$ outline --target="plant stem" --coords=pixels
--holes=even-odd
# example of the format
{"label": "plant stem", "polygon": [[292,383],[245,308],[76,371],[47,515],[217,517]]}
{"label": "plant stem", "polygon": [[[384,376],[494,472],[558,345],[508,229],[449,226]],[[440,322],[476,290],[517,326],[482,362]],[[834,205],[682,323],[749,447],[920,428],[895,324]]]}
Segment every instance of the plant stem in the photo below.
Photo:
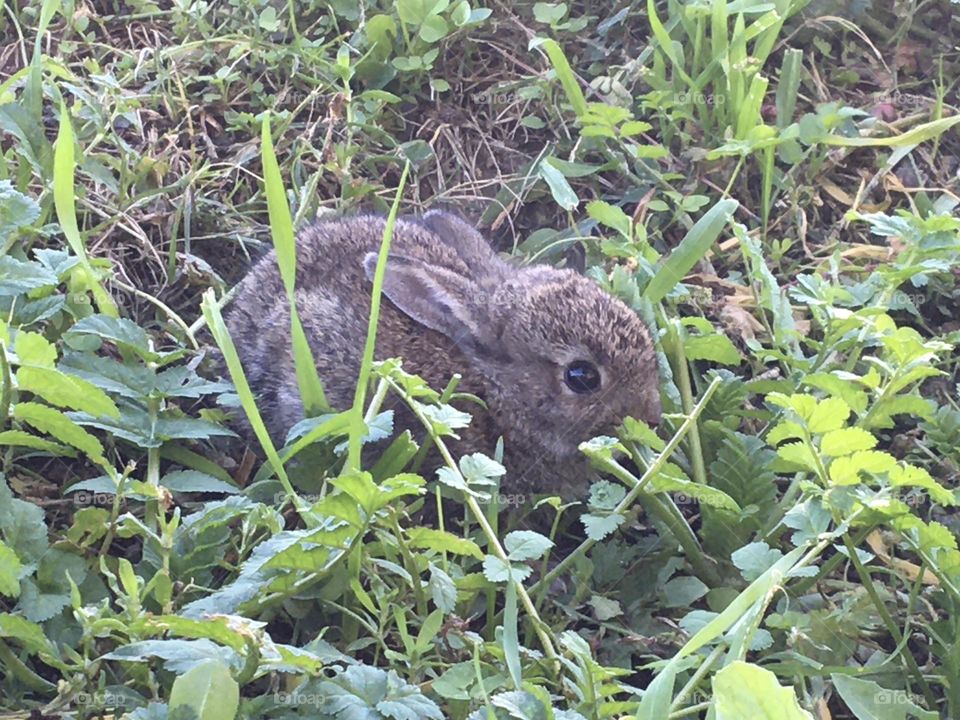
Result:
{"label": "plant stem", "polygon": [[[865,589],[892,638],[899,646],[903,641],[903,635],[880,597],[867,568],[863,564],[860,559],[856,548],[848,536],[844,535],[843,541],[850,559]],[[916,682],[921,686],[926,701],[929,708],[936,708],[936,700],[919,667],[911,652],[907,651],[902,656],[909,668]]]}

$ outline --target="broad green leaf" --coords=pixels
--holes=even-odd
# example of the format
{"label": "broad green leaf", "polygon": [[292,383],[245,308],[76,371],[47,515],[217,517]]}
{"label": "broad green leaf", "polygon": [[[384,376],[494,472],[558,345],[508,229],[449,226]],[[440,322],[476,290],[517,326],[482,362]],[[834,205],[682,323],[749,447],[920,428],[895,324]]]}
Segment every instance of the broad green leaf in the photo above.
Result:
{"label": "broad green leaf", "polygon": [[813,720],[813,716],[801,708],[793,688],[781,686],[773,673],[763,668],[741,661],[736,661],[721,669],[714,677],[712,683],[714,694],[714,706],[717,720]]}
{"label": "broad green leaf", "polygon": [[624,238],[628,240],[632,240],[632,219],[619,207],[603,201],[595,200],[586,204],[586,209],[589,216],[601,224],[616,231]]}
{"label": "broad green leaf", "polygon": [[239,706],[239,687],[227,668],[222,662],[211,660],[197,665],[175,679],[170,692],[169,707],[171,712],[182,706],[189,708],[195,713],[198,720],[234,720]]}
{"label": "broad green leaf", "polygon": [[55,286],[58,282],[57,276],[49,270],[36,262],[22,262],[8,255],[0,256],[0,297],[4,296],[17,295],[37,289]]}
{"label": "broad green leaf", "polygon": [[539,166],[539,176],[544,179],[551,191],[552,196],[559,206],[568,211],[576,208],[580,201],[575,192],[561,172],[552,165],[545,159]]}
{"label": "broad green leaf", "polygon": [[659,302],[672,290],[707,252],[720,234],[739,205],[736,200],[726,199],[718,202],[699,219],[689,231],[677,247],[664,261],[644,291],[644,297],[653,303]]}
{"label": "broad green leaf", "polygon": [[449,27],[444,19],[438,15],[432,15],[425,20],[421,26],[418,34],[425,42],[432,43],[438,42],[449,34]]}
{"label": "broad green leaf", "polygon": [[891,690],[882,687],[872,680],[853,677],[839,673],[832,673],[831,679],[841,698],[858,720],[906,720],[908,716],[923,720],[936,720],[940,717],[937,712],[925,710],[914,702],[911,694],[904,690]]}
{"label": "broad green leaf", "polygon": [[30,226],[39,218],[41,210],[36,201],[17,190],[9,180],[0,180],[0,247],[4,247],[5,241],[21,229]]}

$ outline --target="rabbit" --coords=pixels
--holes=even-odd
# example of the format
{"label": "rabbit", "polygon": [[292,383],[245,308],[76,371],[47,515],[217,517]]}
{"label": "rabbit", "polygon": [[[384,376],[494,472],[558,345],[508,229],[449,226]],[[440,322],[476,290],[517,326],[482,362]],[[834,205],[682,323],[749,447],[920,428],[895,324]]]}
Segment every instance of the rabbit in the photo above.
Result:
{"label": "rabbit", "polygon": [[[650,332],[635,312],[575,271],[542,265],[520,266],[501,259],[480,233],[460,217],[444,211],[430,211],[419,218],[398,216],[387,261],[376,346],[376,359],[402,358],[404,370],[419,375],[434,388],[443,388],[455,372],[463,375],[457,391],[474,394],[486,403],[461,407],[475,417],[450,445],[456,456],[477,451],[492,456],[498,436],[504,438],[502,492],[573,495],[587,486],[588,463],[578,448],[580,442],[611,431],[628,415],[655,426],[661,411],[655,351]],[[386,221],[381,215],[363,215],[315,222],[298,232],[296,303],[330,405],[342,410],[352,403],[367,330],[373,278]],[[271,435],[280,439],[303,415],[291,351],[289,308],[273,250],[260,259],[239,286],[226,321]],[[422,435],[422,429],[396,398],[395,426]]]}

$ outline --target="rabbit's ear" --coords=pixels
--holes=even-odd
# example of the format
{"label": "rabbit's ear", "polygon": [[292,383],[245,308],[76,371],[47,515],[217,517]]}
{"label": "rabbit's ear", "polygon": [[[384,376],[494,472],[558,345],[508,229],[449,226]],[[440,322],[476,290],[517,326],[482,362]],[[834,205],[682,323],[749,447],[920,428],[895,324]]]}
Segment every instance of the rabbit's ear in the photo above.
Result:
{"label": "rabbit's ear", "polygon": [[456,250],[459,256],[475,274],[489,269],[491,259],[496,256],[486,239],[473,227],[461,218],[451,213],[437,210],[430,210],[422,217],[421,222],[445,244]]}
{"label": "rabbit's ear", "polygon": [[[478,289],[473,281],[453,271],[426,263],[421,260],[391,253],[388,258],[382,293],[401,311],[419,324],[442,333],[462,347],[474,347],[482,343],[478,322],[470,308],[469,298],[476,296]],[[376,268],[378,257],[376,253],[368,253],[363,260],[366,277],[372,281]]]}

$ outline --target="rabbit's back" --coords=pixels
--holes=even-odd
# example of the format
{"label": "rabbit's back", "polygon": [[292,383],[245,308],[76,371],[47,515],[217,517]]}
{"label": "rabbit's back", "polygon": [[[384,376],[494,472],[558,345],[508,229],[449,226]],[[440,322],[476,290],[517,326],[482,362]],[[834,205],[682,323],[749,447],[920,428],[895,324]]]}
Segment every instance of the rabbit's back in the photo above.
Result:
{"label": "rabbit's back", "polygon": [[[298,312],[330,405],[338,410],[352,403],[369,321],[372,285],[364,271],[363,257],[380,250],[386,222],[384,217],[370,215],[323,221],[305,227],[298,233],[296,295]],[[282,441],[285,431],[303,417],[291,350],[289,308],[274,249],[263,255],[240,284],[226,320],[251,387],[258,398],[258,406],[276,440]],[[449,381],[452,367],[463,371],[467,365],[453,342],[441,334],[418,325],[385,300],[381,303],[376,350],[376,358],[403,357],[405,369],[424,378],[433,387],[442,387]],[[390,253],[422,260],[432,265],[466,273],[463,262],[452,248],[439,241],[430,229],[414,219],[397,218]],[[480,389],[468,373],[462,388],[470,393]]]}

